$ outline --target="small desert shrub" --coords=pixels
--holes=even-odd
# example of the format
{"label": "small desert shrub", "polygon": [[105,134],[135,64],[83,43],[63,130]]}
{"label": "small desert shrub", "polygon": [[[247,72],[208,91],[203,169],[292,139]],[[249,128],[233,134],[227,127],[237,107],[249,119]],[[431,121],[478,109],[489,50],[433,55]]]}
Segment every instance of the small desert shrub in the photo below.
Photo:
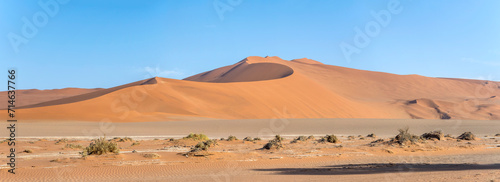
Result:
{"label": "small desert shrub", "polygon": [[137,142],[137,141],[133,143],[132,142],[131,146],[140,145],[140,142]]}
{"label": "small desert shrub", "polygon": [[290,143],[298,143],[300,141],[305,141],[309,139],[305,136],[300,136],[296,138]]}
{"label": "small desert shrub", "polygon": [[64,139],[60,139],[55,142],[55,144],[65,143],[68,142],[68,139],[62,138]]}
{"label": "small desert shrub", "polygon": [[225,140],[225,138],[220,138],[221,141]]}
{"label": "small desert shrub", "polygon": [[475,135],[470,132],[465,132],[459,136],[458,139],[465,140],[474,140],[476,139]]}
{"label": "small desert shrub", "polygon": [[154,138],[154,141],[160,140],[158,138]]}
{"label": "small desert shrub", "polygon": [[158,154],[156,153],[147,153],[149,154],[144,154],[143,157],[147,158],[156,159],[154,158],[158,158],[162,157]]}
{"label": "small desert shrub", "polygon": [[190,133],[189,135],[183,138],[183,139],[187,139],[200,140],[209,140],[209,139],[206,135],[202,134],[196,134]]}
{"label": "small desert shrub", "polygon": [[321,139],[321,142],[338,143],[340,143],[340,141],[336,136],[332,134],[333,135],[327,135]]}
{"label": "small desert shrub", "polygon": [[243,141],[247,141],[252,142],[254,141],[252,137],[248,136],[247,138],[246,136],[243,140]]}
{"label": "small desert shrub", "polygon": [[269,149],[267,150],[274,149],[279,149],[283,148],[283,146],[281,142],[283,139],[280,135],[276,135],[274,140],[269,140],[269,142],[262,147],[265,149]]}
{"label": "small desert shrub", "polygon": [[425,133],[420,136],[425,139],[430,139],[434,138],[438,140],[443,140],[444,138],[444,136],[442,132],[440,131],[430,131],[432,132]]}
{"label": "small desert shrub", "polygon": [[252,140],[256,141],[260,141],[262,139],[259,137],[257,137]]}
{"label": "small desert shrub", "polygon": [[497,137],[500,136],[500,133],[494,135]]}
{"label": "small desert shrub", "polygon": [[233,141],[238,140],[235,136],[231,135],[230,135],[227,140],[228,141]]}
{"label": "small desert shrub", "polygon": [[312,135],[311,135],[306,139],[309,140],[314,140],[316,138]]}
{"label": "small desert shrub", "polygon": [[92,140],[92,141],[89,146],[84,149],[82,153],[83,156],[92,155],[100,155],[110,153],[114,153],[118,154],[119,153],[119,149],[117,143],[109,141],[105,141],[107,140],[103,137],[96,139]]}
{"label": "small desert shrub", "polygon": [[26,153],[32,153],[34,152],[30,149],[27,149],[22,152]]}
{"label": "small desert shrub", "polygon": [[349,136],[348,135],[348,140],[352,140],[355,139],[355,136],[351,136],[353,135]]}
{"label": "small desert shrub", "polygon": [[200,142],[193,147],[190,152],[192,153],[202,151],[206,151],[211,147],[213,147],[219,144],[217,142],[216,140],[208,140],[206,141]]}
{"label": "small desert shrub", "polygon": [[452,138],[453,137],[449,134],[446,134],[444,137]]}
{"label": "small desert shrub", "polygon": [[367,137],[374,138],[376,138],[376,135],[373,133],[369,134],[368,133]]}
{"label": "small desert shrub", "polygon": [[69,148],[74,149],[76,148],[81,149],[84,147],[80,145],[70,144],[66,144],[65,148]]}
{"label": "small desert shrub", "polygon": [[284,138],[279,135],[276,135],[275,137],[275,141],[276,140],[280,142],[284,140]]}
{"label": "small desert shrub", "polygon": [[417,136],[418,135],[414,135],[410,133],[409,132],[409,128],[404,128],[406,129],[399,129],[399,134],[392,140],[395,142],[401,144],[399,145],[414,144],[418,142],[421,141],[421,137]]}

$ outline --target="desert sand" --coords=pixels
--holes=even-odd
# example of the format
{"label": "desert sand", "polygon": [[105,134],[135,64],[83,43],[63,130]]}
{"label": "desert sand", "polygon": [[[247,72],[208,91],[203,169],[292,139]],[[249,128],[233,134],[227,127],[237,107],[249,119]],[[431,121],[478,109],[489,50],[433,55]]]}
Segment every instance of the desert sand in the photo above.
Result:
{"label": "desert sand", "polygon": [[[71,146],[88,146],[90,140],[70,138],[24,138],[18,141],[20,151],[30,151],[30,153],[18,152],[18,168],[15,175],[6,175],[7,166],[1,165],[2,180],[13,181],[333,181],[465,181],[500,181],[500,137],[486,136],[474,141],[460,141],[448,137],[444,140],[430,140],[414,145],[404,146],[375,142],[379,140],[388,141],[390,139],[378,136],[374,138],[361,136],[338,136],[342,143],[322,143],[317,140],[319,136],[314,139],[292,143],[292,137],[285,137],[283,144],[284,148],[279,150],[274,149],[270,150],[262,149],[267,140],[253,142],[238,140],[232,141],[218,140],[218,145],[210,148],[204,156],[184,156],[198,142],[191,139],[173,139],[168,138],[140,139],[132,138],[132,141],[117,142],[121,153],[82,157],[79,153],[83,150]],[[5,142],[0,145],[0,151],[8,150]],[[146,154],[157,155],[157,158],[149,158]],[[1,158],[2,165],[8,160]]]}
{"label": "desert sand", "polygon": [[[379,118],[402,119],[453,119],[476,120],[500,120],[500,83],[491,81],[438,78],[434,78],[415,75],[402,75],[360,70],[328,65],[310,59],[284,60],[278,57],[259,57],[253,56],[244,59],[238,63],[189,77],[184,80],[177,80],[157,77],[115,87],[49,101],[34,103],[18,108],[18,118],[24,120],[63,120],[127,122],[196,120],[201,119],[258,119],[281,118]],[[41,98],[44,92],[36,95]],[[1,115],[2,120],[7,116]]]}
{"label": "desert sand", "polygon": [[[179,80],[156,77],[106,89],[19,90],[16,109],[17,129],[16,143],[17,167],[15,176],[8,173],[7,158],[0,158],[0,180],[5,181],[430,181],[500,181],[500,83],[492,81],[426,77],[417,75],[399,75],[333,66],[305,58],[288,61],[277,57],[261,57],[251,56],[233,64]],[[410,132],[418,135],[435,130],[450,135],[442,140],[430,139],[402,145],[393,141],[401,128],[410,128]],[[118,145],[119,153],[83,156],[82,151],[95,139],[103,136]],[[190,133],[202,133],[219,143],[200,153],[189,152],[201,141],[182,139]],[[277,135],[284,137],[283,148],[267,150],[262,147]],[[341,143],[322,142],[321,137],[334,133]],[[456,139],[460,134],[470,131],[476,135],[476,140]],[[10,147],[1,137],[0,152],[5,156]],[[298,136],[314,136],[314,139],[292,142]],[[241,141],[247,136],[262,139],[254,141]],[[224,140],[231,135],[240,139],[235,141]],[[1,136],[7,136],[7,130],[0,130]],[[0,115],[0,119],[8,119],[6,115]],[[376,137],[368,137],[372,132]],[[128,137],[132,139],[120,141]]]}

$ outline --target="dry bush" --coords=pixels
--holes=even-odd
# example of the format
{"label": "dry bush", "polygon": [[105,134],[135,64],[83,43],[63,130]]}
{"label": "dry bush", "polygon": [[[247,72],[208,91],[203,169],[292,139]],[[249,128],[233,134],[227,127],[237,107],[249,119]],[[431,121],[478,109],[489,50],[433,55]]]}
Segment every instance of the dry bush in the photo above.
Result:
{"label": "dry bush", "polygon": [[252,137],[248,136],[247,138],[246,136],[243,140],[243,141],[247,141],[252,142],[254,141]]}
{"label": "dry bush", "polygon": [[425,133],[420,136],[425,139],[430,139],[434,138],[438,140],[444,140],[444,134],[440,131],[430,131],[432,132]]}
{"label": "dry bush", "polygon": [[269,142],[262,147],[265,149],[269,149],[267,150],[274,149],[279,149],[284,148],[281,142],[283,141],[283,139],[280,135],[276,135],[274,139],[273,140],[269,140]]}
{"label": "dry bush", "polygon": [[235,136],[231,135],[230,135],[227,140],[228,141],[233,141],[238,140]]}
{"label": "dry bush", "polygon": [[324,137],[322,137],[320,141],[323,142],[336,143],[340,143],[340,141],[336,136],[332,134],[333,135],[327,135]]}
{"label": "dry bush", "polygon": [[290,142],[293,143],[298,143],[299,141],[302,142],[307,140],[309,139],[305,136],[300,136],[296,138],[292,141]]}
{"label": "dry bush", "polygon": [[[194,155],[196,156],[196,153],[204,151],[204,152],[208,151],[208,149],[217,145],[218,145],[217,141],[215,139],[213,140],[208,140],[201,142],[200,142],[193,147],[191,148],[190,152],[186,153],[185,156],[189,156]],[[200,155],[203,156],[205,155]]]}
{"label": "dry bush", "polygon": [[33,150],[29,149],[27,149],[22,152],[26,153],[33,153]]}
{"label": "dry bush", "polygon": [[84,149],[82,153],[83,156],[92,155],[100,155],[109,153],[113,153],[117,154],[119,153],[119,149],[117,143],[111,141],[107,141],[104,137],[103,137],[96,139],[92,140],[92,141],[89,146]]}
{"label": "dry bush", "polygon": [[373,133],[370,134],[368,134],[367,137],[374,138],[378,137]]}
{"label": "dry bush", "polygon": [[190,133],[189,135],[183,138],[183,139],[187,139],[200,140],[209,140],[209,138],[204,134],[196,134]]}
{"label": "dry bush", "polygon": [[406,129],[399,129],[399,133],[393,140],[393,142],[397,143],[401,145],[415,144],[421,141],[422,139],[421,137],[410,133],[409,130],[409,128],[404,128]]}
{"label": "dry bush", "polygon": [[458,139],[465,140],[474,140],[476,139],[475,135],[470,132],[465,132],[459,136]]}

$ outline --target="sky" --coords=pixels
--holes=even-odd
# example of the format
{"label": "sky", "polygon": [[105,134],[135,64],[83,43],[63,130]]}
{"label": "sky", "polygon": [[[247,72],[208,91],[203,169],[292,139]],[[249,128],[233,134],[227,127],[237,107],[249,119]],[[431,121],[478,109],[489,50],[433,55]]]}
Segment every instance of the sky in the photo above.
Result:
{"label": "sky", "polygon": [[195,1],[139,0],[46,0],[32,1],[0,0],[0,68],[7,78],[7,70],[14,68],[17,72],[17,89],[56,89],[69,87],[88,88],[108,88],[156,76],[180,79],[199,73],[235,63],[249,56],[277,56],[287,60],[307,57],[328,64],[352,68],[401,74],[417,74],[426,76],[500,80],[500,0],[444,0],[440,1],[428,0],[417,1],[405,0],[368,0],[346,1],[316,0],[199,0]]}

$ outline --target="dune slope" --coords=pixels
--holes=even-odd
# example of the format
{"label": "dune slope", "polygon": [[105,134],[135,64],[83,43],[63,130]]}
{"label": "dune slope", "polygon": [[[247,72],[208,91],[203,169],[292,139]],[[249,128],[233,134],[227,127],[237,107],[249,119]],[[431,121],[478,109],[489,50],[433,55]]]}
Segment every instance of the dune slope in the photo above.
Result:
{"label": "dune slope", "polygon": [[489,81],[437,78],[433,78],[416,75],[398,75],[360,70],[327,65],[306,58],[287,61],[277,57],[254,57],[246,58],[235,64],[195,75],[182,80],[177,80],[157,77],[107,89],[103,89],[78,95],[25,106],[18,110],[20,119],[31,120],[79,120],[96,121],[107,120],[116,122],[189,120],[206,119],[258,119],[281,118],[379,118],[466,119],[495,120],[500,119],[500,83]]}

